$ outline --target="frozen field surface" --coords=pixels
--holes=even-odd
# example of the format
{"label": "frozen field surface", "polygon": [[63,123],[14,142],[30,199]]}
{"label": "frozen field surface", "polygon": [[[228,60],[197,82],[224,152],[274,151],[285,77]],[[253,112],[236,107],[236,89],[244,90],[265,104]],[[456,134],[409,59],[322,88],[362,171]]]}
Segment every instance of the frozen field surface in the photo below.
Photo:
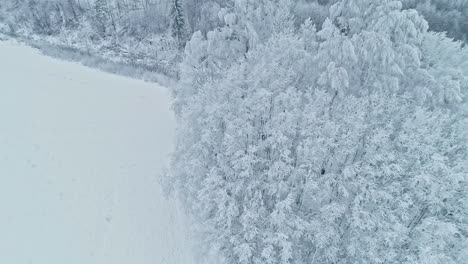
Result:
{"label": "frozen field surface", "polygon": [[192,263],[192,256],[183,216],[173,201],[164,199],[158,180],[172,146],[175,122],[170,109],[170,96],[166,89],[153,84],[101,72],[80,65],[43,56],[36,50],[13,41],[0,41],[0,263],[11,264],[182,264]]}

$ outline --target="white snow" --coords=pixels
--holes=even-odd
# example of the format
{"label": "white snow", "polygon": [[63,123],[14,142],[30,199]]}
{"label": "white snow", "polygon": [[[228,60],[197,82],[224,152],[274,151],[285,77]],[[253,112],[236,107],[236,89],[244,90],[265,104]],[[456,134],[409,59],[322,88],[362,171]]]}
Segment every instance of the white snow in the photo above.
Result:
{"label": "white snow", "polygon": [[34,49],[9,40],[0,42],[0,264],[139,264],[192,263],[191,249],[183,215],[176,208],[175,202],[166,200],[163,196],[158,181],[162,168],[172,147],[174,127],[174,119],[169,107],[170,97],[166,89],[153,84],[101,72],[73,63],[53,59],[42,55]]}

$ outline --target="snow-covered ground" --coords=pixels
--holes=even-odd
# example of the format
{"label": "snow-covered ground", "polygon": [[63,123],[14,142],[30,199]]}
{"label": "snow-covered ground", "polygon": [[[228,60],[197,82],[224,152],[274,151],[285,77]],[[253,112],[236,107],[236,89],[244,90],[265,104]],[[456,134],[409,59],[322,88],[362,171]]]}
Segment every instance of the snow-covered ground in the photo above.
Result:
{"label": "snow-covered ground", "polygon": [[192,256],[183,216],[172,201],[165,201],[157,179],[172,147],[174,125],[174,119],[169,107],[169,95],[167,90],[153,84],[100,72],[80,65],[50,58],[42,55],[34,49],[9,40],[0,42],[0,264],[163,264],[168,263],[187,264],[192,263]]}

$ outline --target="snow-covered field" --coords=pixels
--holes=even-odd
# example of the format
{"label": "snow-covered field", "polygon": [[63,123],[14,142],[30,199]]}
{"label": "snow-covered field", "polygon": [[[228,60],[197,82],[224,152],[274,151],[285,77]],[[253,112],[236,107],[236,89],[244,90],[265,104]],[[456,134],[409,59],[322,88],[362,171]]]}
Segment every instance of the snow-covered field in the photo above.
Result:
{"label": "snow-covered field", "polygon": [[0,263],[9,264],[160,264],[169,263],[192,264],[190,245],[182,214],[176,208],[175,203],[164,198],[157,179],[172,147],[174,120],[169,108],[169,95],[167,90],[156,85],[96,71],[77,64],[62,61],[43,56],[36,50],[9,40],[0,42]]}

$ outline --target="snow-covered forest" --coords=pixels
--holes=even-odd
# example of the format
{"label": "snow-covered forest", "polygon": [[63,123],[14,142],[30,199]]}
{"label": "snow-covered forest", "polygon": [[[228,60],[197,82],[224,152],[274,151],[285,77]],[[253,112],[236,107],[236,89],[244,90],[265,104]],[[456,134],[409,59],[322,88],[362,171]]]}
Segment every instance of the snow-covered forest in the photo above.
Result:
{"label": "snow-covered forest", "polygon": [[[193,33],[199,31],[206,36],[208,32],[227,26],[224,16],[232,12],[237,13],[239,3],[235,0],[69,0],[1,0],[0,5],[0,33],[24,37],[45,43],[76,50],[111,60],[161,73],[172,78],[179,78],[179,64],[183,58],[185,44],[191,37]],[[447,32],[447,36],[459,40],[467,40],[468,32],[468,0],[401,0],[403,10],[416,9],[429,23],[431,30],[439,32]],[[288,12],[293,18],[295,27],[299,28],[308,18],[319,30],[330,13],[330,9],[339,0],[291,0]],[[258,20],[267,19],[273,10],[254,11]],[[264,4],[246,0],[242,5],[252,5],[251,9],[256,9],[256,5],[262,6]]]}
{"label": "snow-covered forest", "polygon": [[33,42],[48,49],[60,48],[62,52],[81,52],[123,65],[158,73],[174,81],[170,88],[173,99],[172,106],[177,124],[174,148],[168,170],[161,180],[165,190],[179,200],[190,220],[195,242],[194,250],[198,263],[241,264],[353,264],[357,263],[468,264],[468,55],[468,0],[88,0],[1,0],[0,5],[0,32],[28,43]]}

